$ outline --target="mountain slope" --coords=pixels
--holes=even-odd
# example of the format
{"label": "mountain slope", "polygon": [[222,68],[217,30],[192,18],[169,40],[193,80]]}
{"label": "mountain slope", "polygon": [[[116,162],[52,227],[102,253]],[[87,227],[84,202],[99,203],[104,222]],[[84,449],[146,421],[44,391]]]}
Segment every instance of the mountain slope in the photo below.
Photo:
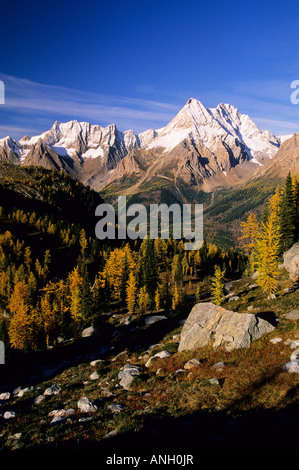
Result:
{"label": "mountain slope", "polygon": [[[178,186],[177,181],[196,190],[211,191],[214,187],[235,185],[247,181],[254,172],[272,159],[279,148],[283,138],[279,138],[267,131],[261,131],[247,115],[242,114],[234,107],[228,104],[220,104],[215,108],[207,108],[198,100],[191,98],[169,124],[158,130],[150,129],[137,135],[131,130],[120,132],[114,124],[104,127],[84,122],[72,121],[65,123],[55,122],[50,130],[34,137],[25,136],[18,142],[8,137],[0,140],[0,160],[25,165],[39,165],[64,171],[97,190],[108,190],[110,194],[112,188],[133,193],[154,178],[171,181],[174,187]],[[133,182],[131,190],[127,181]]]}

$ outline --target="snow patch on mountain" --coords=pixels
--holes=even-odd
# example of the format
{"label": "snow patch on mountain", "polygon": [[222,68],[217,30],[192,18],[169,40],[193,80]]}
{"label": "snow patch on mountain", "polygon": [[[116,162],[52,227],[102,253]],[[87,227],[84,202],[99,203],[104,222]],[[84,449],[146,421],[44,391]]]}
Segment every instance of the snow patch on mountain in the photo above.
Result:
{"label": "snow patch on mountain", "polygon": [[118,151],[122,158],[133,149],[140,148],[147,150],[155,150],[159,148],[165,153],[169,152],[186,139],[190,139],[195,142],[204,145],[217,155],[217,151],[224,147],[234,148],[242,145],[252,162],[261,165],[264,160],[271,159],[277,151],[281,143],[290,136],[275,137],[271,132],[260,130],[256,124],[246,115],[239,112],[237,108],[229,104],[221,103],[215,108],[207,108],[198,100],[191,98],[170,123],[158,130],[150,129],[137,135],[131,129],[120,133],[114,124],[104,127],[74,120],[65,123],[55,122],[51,129],[39,135],[30,138],[26,136],[17,143],[10,138],[0,139],[0,147],[8,146],[21,162],[40,139],[61,157],[70,158],[80,157],[84,159],[104,158],[112,148]]}

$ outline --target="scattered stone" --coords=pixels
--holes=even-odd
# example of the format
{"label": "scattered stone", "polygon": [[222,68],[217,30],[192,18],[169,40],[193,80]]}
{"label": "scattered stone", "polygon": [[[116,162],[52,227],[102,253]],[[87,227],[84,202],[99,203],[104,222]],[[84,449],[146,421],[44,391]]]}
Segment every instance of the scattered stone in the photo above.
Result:
{"label": "scattered stone", "polygon": [[299,347],[299,340],[295,340],[291,342],[290,347],[292,349],[297,349],[295,348]]}
{"label": "scattered stone", "polygon": [[213,348],[215,349],[223,345],[227,351],[238,348],[249,347],[252,341],[259,338],[264,334],[273,331],[275,328],[268,322],[260,318],[253,314],[232,312],[210,302],[196,304],[189,315],[181,333],[181,339],[178,350],[181,351],[197,349],[206,346],[213,340]]}
{"label": "scattered stone", "polygon": [[133,366],[130,364],[126,364],[120,371],[117,378],[121,379],[120,382],[120,386],[124,388],[125,390],[129,390],[132,382],[136,376],[140,375],[140,368],[137,366]]}
{"label": "scattered stone", "polygon": [[148,349],[150,351],[156,347],[158,347],[162,345],[159,343],[156,344],[150,345]]}
{"label": "scattered stone", "polygon": [[171,356],[171,355],[168,351],[164,350],[160,352],[159,352],[153,356],[146,362],[145,367],[150,367],[152,361],[156,358],[167,358]]}
{"label": "scattered stone", "polygon": [[16,395],[18,397],[23,397],[25,393],[26,393],[30,392],[34,390],[34,388],[32,385],[31,387],[27,387],[23,389],[20,389]]}
{"label": "scattered stone", "polygon": [[251,284],[248,286],[248,289],[252,290],[258,287],[259,286],[255,283]]}
{"label": "scattered stone", "polygon": [[291,311],[285,315],[285,318],[291,320],[299,320],[299,309],[295,309]]}
{"label": "scattered stone", "polygon": [[291,280],[297,280],[299,277],[299,243],[295,243],[287,252],[285,252],[283,256],[284,260],[283,266],[288,272]]}
{"label": "scattered stone", "polygon": [[8,439],[20,440],[19,439],[21,438],[22,434],[23,433],[18,432],[20,433],[16,433],[13,435],[8,437]]}
{"label": "scattered stone", "polygon": [[51,420],[50,424],[53,425],[65,424],[66,422],[66,418],[64,417],[58,416],[56,416]]}
{"label": "scattered stone", "polygon": [[201,363],[198,359],[194,358],[190,360],[184,365],[184,369],[189,370],[193,370],[191,369],[198,368],[201,364]]}
{"label": "scattered stone", "polygon": [[225,366],[224,362],[219,362],[215,363],[212,367],[211,365],[211,369],[218,371],[223,371],[225,367]]}
{"label": "scattered stone", "polygon": [[16,418],[17,416],[16,412],[12,411],[6,411],[3,416],[5,420]]}
{"label": "scattered stone", "polygon": [[254,306],[251,305],[247,307],[247,310],[250,311],[254,311],[255,310]]}
{"label": "scattered stone", "polygon": [[182,374],[187,372],[187,370],[183,369],[179,369],[174,372],[177,374]]}
{"label": "scattered stone", "polygon": [[97,380],[101,377],[99,375],[96,371],[94,372],[89,376],[90,380]]}
{"label": "scattered stone", "polygon": [[241,299],[240,298],[240,297],[236,295],[232,296],[229,298],[229,301],[233,301]]}
{"label": "scattered stone", "polygon": [[70,408],[66,410],[65,409],[55,410],[51,411],[48,415],[50,417],[60,417],[65,418],[71,416],[75,413],[75,410],[72,408]]}
{"label": "scattered stone", "polygon": [[127,351],[128,350],[125,350],[121,352],[116,356],[112,359],[112,363],[113,362],[120,360],[128,360],[129,358]]}
{"label": "scattered stone", "polygon": [[119,433],[119,429],[114,429],[116,430],[113,430],[108,433],[103,437],[105,438],[110,438],[115,436]]}
{"label": "scattered stone", "polygon": [[92,417],[82,417],[80,418],[79,418],[78,422],[82,423],[91,421],[92,419]]}
{"label": "scattered stone", "polygon": [[156,375],[163,375],[164,374],[164,370],[162,368],[159,368],[158,370],[157,368]]}
{"label": "scattered stone", "polygon": [[144,321],[145,323],[145,325],[150,325],[162,320],[167,320],[167,318],[166,316],[156,315],[150,315],[146,317]]}
{"label": "scattered stone", "polygon": [[81,397],[77,403],[77,406],[80,411],[84,413],[93,413],[97,411],[97,406],[89,400],[90,399],[86,397]]}
{"label": "scattered stone", "polygon": [[109,398],[115,396],[115,394],[108,388],[110,387],[103,387],[105,388],[101,389],[101,395],[104,397]]}
{"label": "scattered stone", "polygon": [[10,399],[10,394],[9,392],[5,392],[5,393],[0,394],[0,401],[6,401]]}
{"label": "scattered stone", "polygon": [[90,362],[90,364],[93,368],[94,367],[99,364],[100,365],[104,364],[105,361],[101,359],[96,359],[98,360],[94,360]]}
{"label": "scattered stone", "polygon": [[234,283],[232,282],[234,281],[229,281],[230,282],[226,282],[224,285],[224,292],[227,294],[229,294],[231,289],[232,289]]}
{"label": "scattered stone", "polygon": [[269,340],[272,344],[276,344],[282,341],[282,338],[276,337],[278,338],[273,338]]}
{"label": "scattered stone", "polygon": [[285,363],[283,367],[283,370],[285,370],[290,373],[299,373],[299,361],[290,361],[286,363]]}
{"label": "scattered stone", "polygon": [[258,271],[256,271],[252,274],[251,279],[255,280],[258,279],[258,274],[259,276]]}
{"label": "scattered stone", "polygon": [[216,378],[211,378],[207,381],[212,385],[220,385],[219,380]]}
{"label": "scattered stone", "polygon": [[295,361],[299,363],[299,348],[297,349],[292,353],[290,357],[291,361]]}
{"label": "scattered stone", "polygon": [[84,329],[82,332],[82,337],[89,337],[95,334],[95,329],[93,325],[89,327]]}
{"label": "scattered stone", "polygon": [[109,405],[108,408],[110,410],[113,412],[120,412],[124,410],[125,406],[122,404],[113,403]]}
{"label": "scattered stone", "polygon": [[52,396],[57,395],[61,393],[61,390],[59,386],[55,384],[45,390],[44,393],[44,395],[48,396]]}

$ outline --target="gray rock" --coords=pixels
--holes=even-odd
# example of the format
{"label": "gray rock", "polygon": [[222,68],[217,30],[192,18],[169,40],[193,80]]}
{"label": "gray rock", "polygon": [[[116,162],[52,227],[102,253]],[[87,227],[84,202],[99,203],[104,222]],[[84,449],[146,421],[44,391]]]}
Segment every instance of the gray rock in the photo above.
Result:
{"label": "gray rock", "polygon": [[94,372],[89,376],[90,380],[97,380],[99,379],[99,375],[96,371]]}
{"label": "gray rock", "polygon": [[284,253],[283,258],[284,258],[283,267],[288,271],[290,279],[296,281],[299,277],[299,243],[295,243],[288,251]]}
{"label": "gray rock", "polygon": [[112,360],[112,362],[124,360],[128,360],[129,358],[129,356],[127,350],[125,350],[116,355]]}
{"label": "gray rock", "polygon": [[282,341],[282,338],[276,337],[278,338],[274,338],[270,339],[270,341],[272,344],[276,344]]}
{"label": "gray rock", "polygon": [[240,297],[236,295],[232,296],[229,298],[229,301],[239,300]]}
{"label": "gray rock", "polygon": [[42,403],[45,399],[45,396],[44,395],[40,395],[38,396],[35,398],[34,398],[33,402],[34,404],[38,404]]}
{"label": "gray rock", "polygon": [[212,367],[211,365],[211,369],[218,371],[220,371],[224,370],[225,366],[224,362],[219,362],[215,363]]}
{"label": "gray rock", "polygon": [[18,398],[19,396],[19,398],[24,396],[25,394],[34,390],[34,387],[30,386],[32,387],[27,387],[23,389],[20,389],[16,395]]}
{"label": "gray rock", "polygon": [[66,418],[61,416],[53,416],[55,417],[51,420],[50,424],[53,425],[65,424],[66,422]]}
{"label": "gray rock", "polygon": [[190,360],[184,365],[184,369],[188,370],[192,370],[192,369],[200,367],[201,363],[198,359],[194,358]]}
{"label": "gray rock", "polygon": [[107,438],[107,439],[115,436],[119,433],[119,429],[114,429],[116,430],[113,430],[108,433],[104,436],[104,440],[105,439]]}
{"label": "gray rock", "polygon": [[284,370],[290,373],[299,373],[299,361],[290,361],[286,363],[285,363],[283,367],[283,371]]}
{"label": "gray rock", "polygon": [[60,417],[65,418],[73,415],[74,413],[75,415],[75,410],[72,408],[70,408],[65,410],[66,409],[55,410],[51,411],[48,415],[50,417]]}
{"label": "gray rock", "polygon": [[150,367],[152,361],[156,358],[167,358],[171,356],[171,355],[168,351],[164,350],[160,352],[159,352],[153,356],[146,362],[145,367]]}
{"label": "gray rock", "polygon": [[78,422],[82,423],[91,421],[92,419],[92,417],[82,417],[80,418],[79,418]]}
{"label": "gray rock", "polygon": [[84,413],[93,413],[97,411],[97,406],[93,403],[91,402],[89,398],[85,397],[81,397],[77,403],[77,406],[80,411]]}
{"label": "gray rock", "polygon": [[91,360],[90,364],[93,368],[94,366],[104,364],[105,361],[101,359],[97,359],[92,361]]}
{"label": "gray rock", "polygon": [[17,416],[16,412],[12,411],[6,411],[3,416],[5,420],[16,418]]}
{"label": "gray rock", "polygon": [[140,374],[140,368],[136,366],[133,366],[129,364],[127,364],[120,371],[117,378],[121,379],[120,382],[121,388],[122,386],[125,390],[129,390],[131,385],[134,378]]}
{"label": "gray rock", "polygon": [[285,318],[291,320],[299,320],[299,309],[295,309],[291,311],[285,315]]}
{"label": "gray rock", "polygon": [[49,396],[57,395],[61,393],[61,390],[59,386],[55,384],[45,390],[44,393],[44,395]]}
{"label": "gray rock", "polygon": [[5,392],[5,393],[0,394],[0,401],[6,401],[10,399],[10,394],[9,392]]}
{"label": "gray rock", "polygon": [[297,349],[292,353],[290,357],[291,361],[298,361],[299,363],[299,348]]}
{"label": "gray rock", "polygon": [[299,340],[295,340],[291,342],[290,347],[292,349],[296,349],[299,345]]}
{"label": "gray rock", "polygon": [[252,314],[244,313],[241,314],[227,310],[210,302],[196,304],[193,308],[187,319],[182,330],[181,339],[178,350],[181,351],[197,349],[206,346],[212,341],[214,350],[223,345],[227,351],[238,348],[249,347],[252,341],[259,338],[264,334],[273,331],[274,327],[266,321]]}
{"label": "gray rock", "polygon": [[166,316],[152,315],[148,316],[144,319],[145,325],[150,325],[162,320],[166,320],[167,318]]}
{"label": "gray rock", "polygon": [[232,281],[228,281],[230,282],[226,282],[224,285],[224,292],[227,294],[229,294],[232,288],[233,288],[234,282]]}
{"label": "gray rock", "polygon": [[109,405],[108,408],[110,410],[113,412],[120,412],[124,410],[125,406],[123,404],[119,403],[113,403]]}
{"label": "gray rock", "polygon": [[220,385],[219,380],[216,378],[212,378],[207,381],[212,385]]}
{"label": "gray rock", "polygon": [[95,334],[95,329],[93,325],[89,327],[84,329],[82,332],[82,337],[89,337]]}

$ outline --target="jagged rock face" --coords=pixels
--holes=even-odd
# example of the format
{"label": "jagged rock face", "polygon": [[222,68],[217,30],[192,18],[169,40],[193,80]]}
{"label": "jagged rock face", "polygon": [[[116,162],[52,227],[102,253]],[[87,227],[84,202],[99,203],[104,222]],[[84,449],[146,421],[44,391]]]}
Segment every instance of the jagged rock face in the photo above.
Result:
{"label": "jagged rock face", "polygon": [[279,147],[281,140],[267,131],[261,131],[247,115],[242,114],[233,106],[226,104],[220,104],[215,108],[208,109],[198,100],[190,99],[172,121],[163,128],[155,131],[150,129],[137,135],[131,130],[120,132],[114,124],[104,127],[84,122],[72,121],[65,123],[55,122],[50,130],[38,136],[30,138],[26,136],[17,143],[8,137],[0,140],[0,160],[27,165],[40,165],[65,171],[98,190],[114,182],[123,181],[124,177],[133,176],[133,180],[145,181],[150,178],[159,177],[173,181],[180,179],[185,183],[196,188],[200,187],[207,188],[217,185],[231,185],[242,179],[246,179],[266,162],[273,158]]}
{"label": "jagged rock face", "polygon": [[4,162],[6,161],[15,164],[19,162],[19,152],[18,143],[12,139],[8,137],[7,137],[3,139],[0,139],[0,161]]}
{"label": "jagged rock face", "polygon": [[294,173],[299,173],[299,133],[296,133],[288,138],[282,142],[281,146],[272,160],[268,162],[263,166],[259,168],[256,172],[256,176],[262,176],[279,175],[285,178],[290,170]]}
{"label": "jagged rock face", "polygon": [[39,165],[49,169],[54,168],[58,170],[62,168],[65,169],[66,165],[65,161],[50,147],[43,142],[40,138],[37,143],[33,145],[33,146],[27,155],[24,160],[24,165]]}

